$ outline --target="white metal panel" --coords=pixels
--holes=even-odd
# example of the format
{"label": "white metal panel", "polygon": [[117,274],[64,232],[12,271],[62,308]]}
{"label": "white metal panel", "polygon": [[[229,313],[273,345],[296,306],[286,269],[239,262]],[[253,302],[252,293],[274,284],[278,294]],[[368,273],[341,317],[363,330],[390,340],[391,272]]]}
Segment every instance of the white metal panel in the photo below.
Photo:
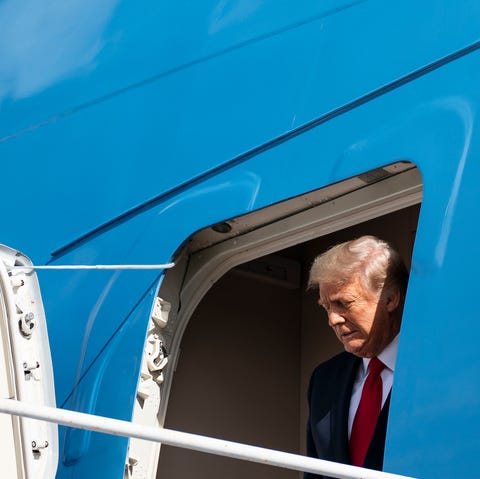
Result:
{"label": "white metal panel", "polygon": [[[44,405],[55,406],[53,375],[45,316],[38,281],[33,269],[16,270],[15,266],[31,266],[30,260],[20,253],[0,244],[0,264],[1,348],[0,385],[2,398],[15,398],[38,407]],[[55,477],[58,459],[58,449],[57,428],[54,424],[22,418],[2,416],[0,426],[2,476],[14,479],[50,479]]]}
{"label": "white metal panel", "polygon": [[[6,477],[13,478],[24,478],[21,457],[21,448],[15,448],[19,434],[19,418],[2,414],[0,417],[0,434],[2,446],[0,449],[0,464],[2,464],[2,470]],[[12,365],[12,357],[9,340],[7,317],[3,299],[0,295],[0,332],[1,336],[0,345],[0,397],[3,399],[9,399],[14,398],[14,387]]]}

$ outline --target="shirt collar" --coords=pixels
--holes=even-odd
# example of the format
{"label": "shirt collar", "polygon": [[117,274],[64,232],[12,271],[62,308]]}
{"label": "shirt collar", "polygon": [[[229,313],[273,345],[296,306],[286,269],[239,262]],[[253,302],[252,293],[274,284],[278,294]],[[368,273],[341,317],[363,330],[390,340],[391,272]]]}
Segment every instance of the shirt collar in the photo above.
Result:
{"label": "shirt collar", "polygon": [[[395,371],[395,367],[398,348],[399,335],[397,335],[386,347],[377,357],[393,372]],[[368,370],[368,366],[371,358],[363,358],[362,364],[363,368],[363,375],[366,376]]]}

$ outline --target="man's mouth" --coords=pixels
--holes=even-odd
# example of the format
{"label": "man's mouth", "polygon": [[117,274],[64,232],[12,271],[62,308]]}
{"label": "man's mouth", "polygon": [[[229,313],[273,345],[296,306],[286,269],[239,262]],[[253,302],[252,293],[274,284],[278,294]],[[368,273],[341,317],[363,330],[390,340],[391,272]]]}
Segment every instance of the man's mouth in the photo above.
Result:
{"label": "man's mouth", "polygon": [[356,334],[356,333],[355,329],[354,331],[350,331],[342,332],[341,335],[342,340],[348,340]]}

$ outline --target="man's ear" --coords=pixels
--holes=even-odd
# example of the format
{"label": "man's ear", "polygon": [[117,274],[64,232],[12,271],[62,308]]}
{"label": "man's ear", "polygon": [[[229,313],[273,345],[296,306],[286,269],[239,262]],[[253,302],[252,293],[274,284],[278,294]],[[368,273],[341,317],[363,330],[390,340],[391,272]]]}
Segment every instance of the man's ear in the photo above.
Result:
{"label": "man's ear", "polygon": [[386,303],[387,311],[391,313],[397,309],[400,303],[400,292],[398,288],[392,288],[388,293],[386,300]]}

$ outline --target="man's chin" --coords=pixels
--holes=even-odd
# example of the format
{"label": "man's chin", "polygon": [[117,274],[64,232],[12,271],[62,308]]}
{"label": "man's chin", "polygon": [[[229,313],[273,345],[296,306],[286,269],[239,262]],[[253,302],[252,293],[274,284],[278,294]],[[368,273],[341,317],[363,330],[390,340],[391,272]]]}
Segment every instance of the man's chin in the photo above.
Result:
{"label": "man's chin", "polygon": [[360,357],[369,357],[365,354],[364,350],[365,342],[360,340],[355,340],[348,342],[344,343],[344,347],[345,351]]}

